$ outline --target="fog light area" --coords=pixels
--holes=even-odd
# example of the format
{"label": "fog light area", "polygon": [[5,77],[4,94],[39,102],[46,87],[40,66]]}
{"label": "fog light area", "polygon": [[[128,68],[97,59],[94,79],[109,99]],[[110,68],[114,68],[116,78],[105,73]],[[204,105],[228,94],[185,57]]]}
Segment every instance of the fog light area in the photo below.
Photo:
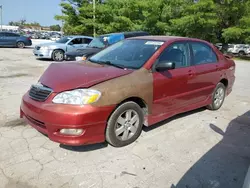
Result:
{"label": "fog light area", "polygon": [[61,134],[66,135],[76,135],[74,136],[81,135],[83,133],[83,129],[61,129],[60,132]]}

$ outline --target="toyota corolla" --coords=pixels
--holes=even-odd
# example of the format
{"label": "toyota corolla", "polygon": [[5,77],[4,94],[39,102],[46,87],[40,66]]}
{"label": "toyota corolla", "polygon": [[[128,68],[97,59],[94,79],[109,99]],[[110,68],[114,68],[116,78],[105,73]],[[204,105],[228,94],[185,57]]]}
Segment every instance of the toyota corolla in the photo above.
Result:
{"label": "toyota corolla", "polygon": [[222,105],[226,96],[231,92],[235,79],[235,63],[229,57],[225,56],[211,44],[202,40],[178,37],[158,36],[144,36],[123,40],[103,50],[86,61],[75,63],[51,64],[40,78],[36,84],[32,85],[29,91],[23,96],[21,105],[20,116],[36,129],[45,134],[52,140],[67,145],[81,145],[102,142],[106,141],[116,147],[125,146],[135,141],[141,133],[143,126],[151,126],[174,115],[206,106],[211,110],[218,110]]}

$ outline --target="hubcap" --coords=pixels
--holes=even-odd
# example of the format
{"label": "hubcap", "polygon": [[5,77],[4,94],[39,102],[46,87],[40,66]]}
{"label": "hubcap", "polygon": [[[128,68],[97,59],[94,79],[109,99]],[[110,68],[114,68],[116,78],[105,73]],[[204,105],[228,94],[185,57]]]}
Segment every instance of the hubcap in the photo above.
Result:
{"label": "hubcap", "polygon": [[223,102],[225,93],[223,89],[224,88],[218,88],[215,93],[214,101],[214,105],[217,107],[221,106],[222,102]]}
{"label": "hubcap", "polygon": [[129,139],[137,132],[139,125],[139,120],[140,122],[139,116],[137,112],[133,110],[128,110],[124,112],[118,117],[118,118],[116,122],[115,128],[115,132],[116,136],[119,140],[125,141]]}
{"label": "hubcap", "polygon": [[24,44],[22,43],[18,43],[18,47],[21,48],[25,47],[24,46]]}
{"label": "hubcap", "polygon": [[63,58],[63,53],[62,52],[59,52],[55,53],[55,59],[58,60],[62,60]]}

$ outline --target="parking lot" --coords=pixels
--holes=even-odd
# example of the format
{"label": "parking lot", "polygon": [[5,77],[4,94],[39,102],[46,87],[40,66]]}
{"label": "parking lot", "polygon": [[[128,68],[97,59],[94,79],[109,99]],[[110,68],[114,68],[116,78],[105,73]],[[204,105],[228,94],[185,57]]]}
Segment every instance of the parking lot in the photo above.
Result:
{"label": "parking lot", "polygon": [[250,162],[250,62],[237,61],[236,76],[236,82],[232,94],[226,98],[224,106],[218,111],[212,111],[201,109],[174,117],[150,128],[144,128],[141,136],[134,144],[121,148],[115,148],[104,143],[88,146],[74,147],[64,146],[53,142],[19,119],[19,107],[22,95],[28,90],[31,84],[36,83],[42,73],[52,61],[36,60],[32,53],[32,48],[19,49],[9,48],[0,48],[0,168],[0,187],[7,188],[31,188],[35,187],[40,188],[52,187],[57,188],[79,187],[86,188],[156,188],[202,188],[238,188],[242,187]]}

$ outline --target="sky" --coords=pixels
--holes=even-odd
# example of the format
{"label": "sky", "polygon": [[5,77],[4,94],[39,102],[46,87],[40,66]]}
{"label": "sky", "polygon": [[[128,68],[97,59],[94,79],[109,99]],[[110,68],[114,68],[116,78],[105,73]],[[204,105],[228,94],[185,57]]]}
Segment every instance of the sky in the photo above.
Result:
{"label": "sky", "polygon": [[55,20],[54,17],[57,14],[61,14],[61,10],[59,4],[62,0],[0,0],[0,5],[4,6],[3,7],[3,24],[6,25],[11,21],[18,21],[21,19],[26,19],[28,23],[29,22],[37,22],[41,24],[43,26],[49,26],[55,24],[60,24],[60,22]]}

